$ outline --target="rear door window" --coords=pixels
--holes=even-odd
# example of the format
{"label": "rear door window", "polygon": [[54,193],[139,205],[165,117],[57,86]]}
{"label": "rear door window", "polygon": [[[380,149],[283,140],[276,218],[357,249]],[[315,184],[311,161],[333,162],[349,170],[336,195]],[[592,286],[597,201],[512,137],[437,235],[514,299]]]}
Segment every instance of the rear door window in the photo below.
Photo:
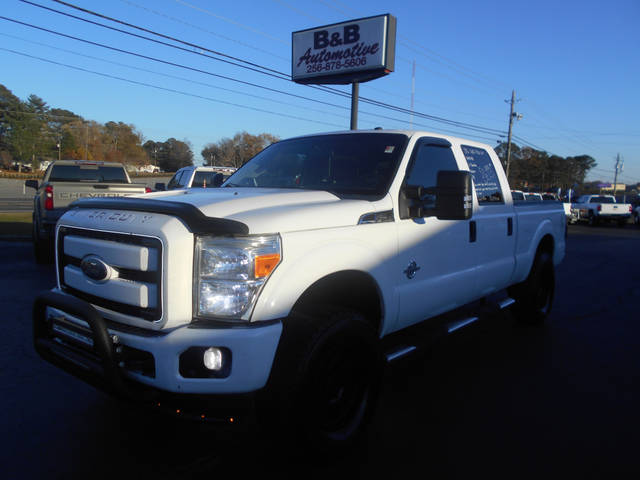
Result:
{"label": "rear door window", "polygon": [[480,204],[503,204],[503,196],[499,180],[491,158],[484,148],[461,145],[462,151],[466,159],[473,177],[476,193]]}

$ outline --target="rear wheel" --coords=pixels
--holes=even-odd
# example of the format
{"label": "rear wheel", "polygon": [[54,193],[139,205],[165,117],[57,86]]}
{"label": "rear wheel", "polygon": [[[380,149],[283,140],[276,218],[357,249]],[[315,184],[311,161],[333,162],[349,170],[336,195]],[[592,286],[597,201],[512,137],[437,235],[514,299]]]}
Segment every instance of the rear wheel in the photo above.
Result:
{"label": "rear wheel", "polygon": [[551,254],[544,251],[539,251],[536,255],[532,268],[528,277],[524,282],[515,286],[510,289],[510,293],[516,301],[515,311],[519,320],[528,323],[541,323],[547,318],[551,310],[554,298],[555,284],[555,272]]}
{"label": "rear wheel", "polygon": [[39,231],[36,218],[34,217],[32,221],[32,234],[33,250],[36,263],[41,264],[49,264],[53,262],[53,246],[51,242],[46,239],[44,240],[40,238]]}
{"label": "rear wheel", "polygon": [[591,226],[595,226],[598,224],[598,220],[596,217],[593,213],[594,212],[589,212],[588,220],[588,224]]}

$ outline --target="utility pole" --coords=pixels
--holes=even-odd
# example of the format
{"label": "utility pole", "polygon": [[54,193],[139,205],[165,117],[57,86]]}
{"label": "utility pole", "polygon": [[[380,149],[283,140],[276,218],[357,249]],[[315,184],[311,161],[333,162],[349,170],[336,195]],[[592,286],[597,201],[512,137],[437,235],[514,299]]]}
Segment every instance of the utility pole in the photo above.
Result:
{"label": "utility pole", "polygon": [[624,162],[621,158],[619,153],[618,152],[616,159],[615,171],[613,187],[613,195],[615,196],[616,192],[617,182],[618,172],[622,172],[623,168]]}
{"label": "utility pole", "polygon": [[506,172],[507,180],[509,177],[510,159],[511,153],[511,149],[512,129],[514,117],[517,121],[523,117],[514,111],[514,106],[516,102],[515,95],[515,90],[512,90],[511,100],[505,100],[506,103],[510,103],[509,127],[508,130],[507,152],[506,163]]}
{"label": "utility pole", "polygon": [[89,131],[89,127],[88,123],[84,126],[86,127],[85,142],[85,159],[88,160],[89,160],[88,155],[88,143]]}
{"label": "utility pole", "polygon": [[351,108],[351,112],[350,129],[353,130],[357,130],[358,116],[359,89],[359,82],[352,82]]}
{"label": "utility pole", "polygon": [[414,59],[413,63],[412,74],[411,96],[411,109],[410,126],[410,130],[413,130],[413,118],[414,108],[415,86],[415,68],[416,64]]}

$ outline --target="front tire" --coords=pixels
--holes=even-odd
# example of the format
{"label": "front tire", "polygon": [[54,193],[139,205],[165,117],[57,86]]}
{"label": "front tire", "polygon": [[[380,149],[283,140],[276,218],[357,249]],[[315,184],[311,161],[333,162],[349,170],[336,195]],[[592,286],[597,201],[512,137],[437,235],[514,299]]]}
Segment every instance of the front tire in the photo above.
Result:
{"label": "front tire", "polygon": [[273,417],[274,408],[280,411],[277,417],[279,428],[284,430],[295,445],[303,445],[307,442],[314,446],[314,451],[339,452],[354,446],[364,433],[374,413],[380,389],[383,362],[376,333],[360,313],[344,309],[319,308],[309,309],[310,315],[293,316],[285,321],[293,323],[286,343],[295,345],[281,364],[285,369],[297,366],[285,376],[294,378],[281,378],[271,386],[269,417]]}

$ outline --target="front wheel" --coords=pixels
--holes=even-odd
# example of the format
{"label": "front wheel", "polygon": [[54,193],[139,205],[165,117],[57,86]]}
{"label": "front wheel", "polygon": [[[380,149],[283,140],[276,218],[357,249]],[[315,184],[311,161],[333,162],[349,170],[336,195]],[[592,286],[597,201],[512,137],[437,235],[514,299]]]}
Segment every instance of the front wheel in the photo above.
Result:
{"label": "front wheel", "polygon": [[383,363],[376,333],[360,313],[344,309],[329,309],[321,307],[312,309],[311,319],[290,318],[286,321],[305,323],[296,336],[288,339],[298,346],[296,355],[289,356],[285,364],[298,366],[287,383],[289,388],[279,389],[277,397],[282,402],[279,406],[288,420],[286,429],[294,434],[292,439],[311,443],[319,451],[339,451],[354,445],[366,430],[376,406],[380,388]]}
{"label": "front wheel", "polygon": [[522,283],[510,288],[509,292],[516,301],[515,311],[518,318],[522,321],[528,323],[541,323],[547,318],[551,310],[553,302],[555,289],[555,272],[551,254],[547,252],[542,251],[537,253],[530,273],[526,280]]}

